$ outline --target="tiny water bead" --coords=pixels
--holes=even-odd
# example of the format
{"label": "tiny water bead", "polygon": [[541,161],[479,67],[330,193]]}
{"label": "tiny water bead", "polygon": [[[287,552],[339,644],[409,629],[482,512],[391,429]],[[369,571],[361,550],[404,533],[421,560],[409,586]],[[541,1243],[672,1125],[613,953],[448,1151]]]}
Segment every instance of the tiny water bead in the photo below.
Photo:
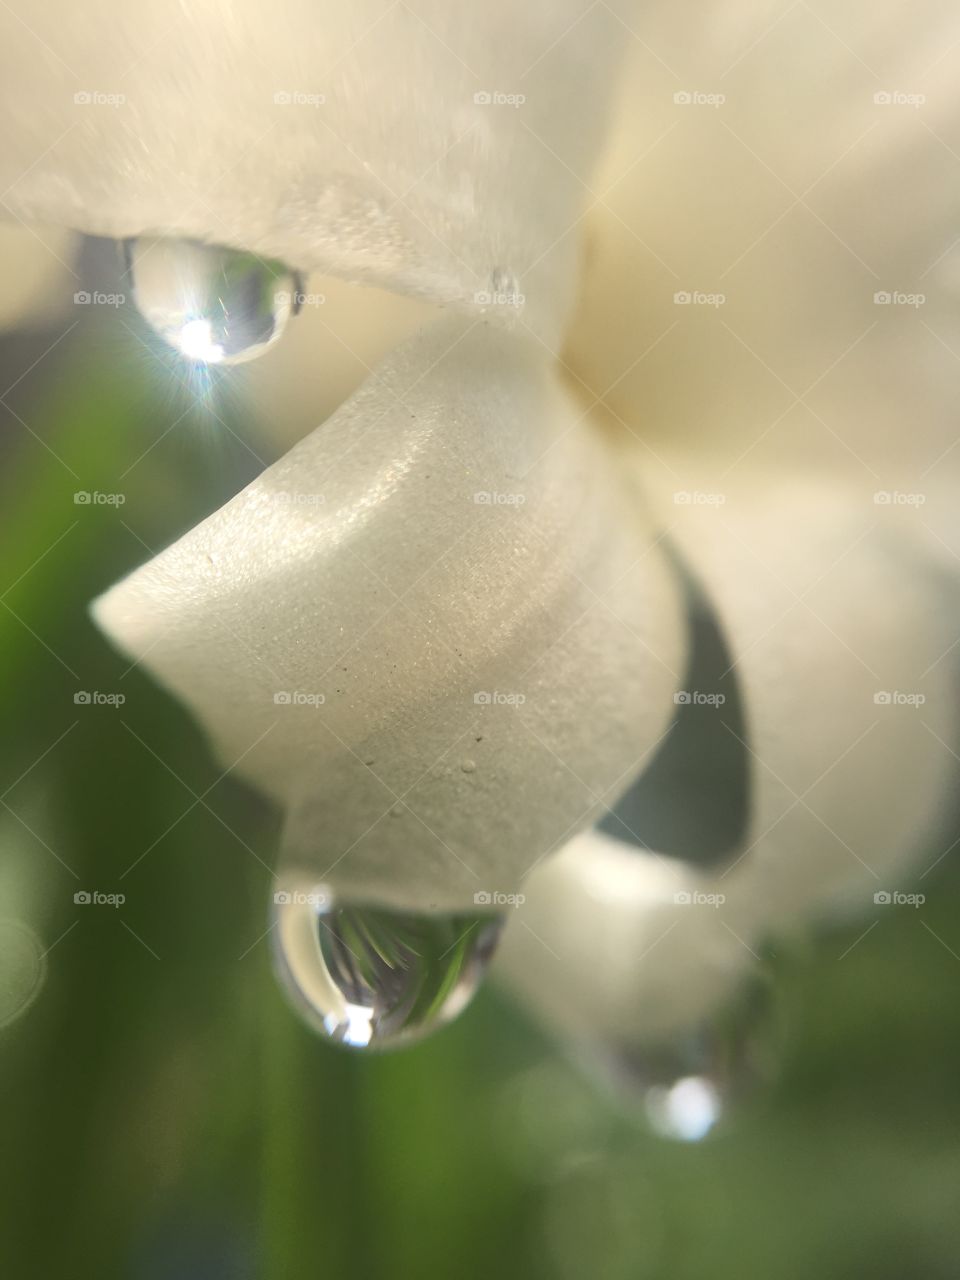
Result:
{"label": "tiny water bead", "polygon": [[294,1005],[309,1024],[333,1042],[356,1049],[375,1050],[408,1045],[454,1019],[463,1010],[479,986],[498,941],[503,919],[489,914],[408,913],[338,901],[327,886],[293,887],[286,885],[274,893],[274,960],[278,976]]}
{"label": "tiny water bead", "polygon": [[136,306],[157,334],[189,360],[210,364],[237,364],[260,356],[280,337],[302,291],[298,275],[284,264],[228,248],[179,238],[139,238],[125,242],[124,248]]}
{"label": "tiny water bead", "polygon": [[665,1035],[647,1038],[606,1056],[614,1078],[627,1093],[639,1099],[647,1123],[659,1136],[683,1142],[699,1142],[730,1118],[731,1113],[764,1085],[775,1072],[778,1030],[770,983],[765,970],[746,978],[738,992],[700,1024]]}

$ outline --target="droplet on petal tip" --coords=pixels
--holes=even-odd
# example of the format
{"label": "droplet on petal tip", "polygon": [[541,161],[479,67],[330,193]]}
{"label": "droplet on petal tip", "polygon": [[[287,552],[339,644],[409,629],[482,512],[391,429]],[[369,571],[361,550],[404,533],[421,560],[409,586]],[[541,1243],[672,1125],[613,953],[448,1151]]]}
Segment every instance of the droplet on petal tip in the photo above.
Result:
{"label": "droplet on petal tip", "polygon": [[280,338],[291,315],[296,314],[301,285],[298,274],[284,264],[236,250],[186,239],[142,237],[124,242],[124,251],[136,306],[153,330],[187,360],[205,364],[237,364],[259,357]]}
{"label": "droplet on petal tip", "polygon": [[334,1043],[358,1050],[377,1050],[409,1045],[456,1018],[479,988],[503,927],[501,917],[481,914],[410,913],[339,901],[328,887],[304,881],[296,888],[286,881],[273,897],[273,947],[276,972],[291,1002],[308,1024]]}
{"label": "droplet on petal tip", "polygon": [[760,1092],[776,1071],[776,1045],[779,1029],[773,1010],[770,981],[764,973],[745,979],[741,990],[702,1024],[614,1049],[603,1055],[617,1091],[635,1106],[648,1127],[658,1136],[680,1142],[698,1142],[728,1125],[750,1098]]}

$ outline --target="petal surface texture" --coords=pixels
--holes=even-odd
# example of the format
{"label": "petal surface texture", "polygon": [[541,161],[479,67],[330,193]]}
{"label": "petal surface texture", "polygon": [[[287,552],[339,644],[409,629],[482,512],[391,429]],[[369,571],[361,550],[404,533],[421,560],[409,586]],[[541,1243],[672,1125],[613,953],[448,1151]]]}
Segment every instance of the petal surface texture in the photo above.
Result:
{"label": "petal surface texture", "polygon": [[394,351],[355,397],[228,504],[101,599],[95,608],[99,624],[188,703],[213,736],[218,756],[288,806],[287,858],[312,868],[345,898],[363,897],[407,908],[472,906],[476,892],[512,892],[532,864],[596,817],[638,768],[670,721],[683,644],[678,589],[633,485],[558,379],[541,346],[479,321],[446,319]]}
{"label": "petal surface texture", "polygon": [[398,4],[388,0],[284,0],[280,3],[150,0],[133,5],[96,0],[82,12],[65,5],[6,11],[0,96],[7,127],[0,153],[0,187],[12,216],[119,238],[154,232],[222,243],[308,268],[478,310],[498,293],[523,292],[530,324],[555,337],[567,303],[585,180],[599,152],[613,65],[623,45],[623,27],[609,11],[580,0],[554,0],[526,5],[520,18],[513,3],[451,5],[435,0]]}
{"label": "petal surface texture", "polygon": [[[290,808],[285,854],[352,895],[412,909],[464,909],[478,892],[511,893],[529,871],[522,926],[506,930],[501,973],[571,1035],[636,1035],[695,1022],[746,971],[768,935],[839,909],[870,910],[875,893],[911,887],[949,848],[942,829],[956,768],[957,394],[960,234],[960,23],[943,3],[718,3],[705,13],[665,4],[481,6],[279,3],[121,6],[101,0],[81,12],[58,5],[7,19],[0,177],[11,216],[117,237],[152,232],[213,240],[441,304],[454,313],[395,350],[342,408],[232,502],[101,600],[100,623],[194,709],[222,758]],[[586,830],[657,754],[681,683],[687,645],[668,548],[700,583],[722,627],[742,696],[750,780],[748,829],[726,864],[701,870]],[[675,894],[724,895],[723,907],[674,902]],[[614,132],[605,131],[609,93],[622,86]],[[596,397],[609,410],[603,433],[584,408]],[[576,376],[561,383],[555,352]]]}
{"label": "petal surface texture", "polygon": [[[958,568],[957,428],[960,94],[960,24],[954,11],[939,4],[760,5],[715,5],[708,20],[677,5],[637,8],[618,130],[593,187],[605,197],[588,219],[589,267],[567,356],[590,387],[602,392],[667,532],[718,611],[744,702],[751,805],[748,831],[726,863],[701,872],[605,836],[584,836],[531,876],[522,913],[530,927],[505,930],[501,969],[552,1021],[580,1039],[641,1040],[650,1030],[688,1030],[754,965],[766,939],[845,909],[866,916],[891,910],[881,895],[929,889],[956,837]],[[674,894],[726,900],[697,907]]]}

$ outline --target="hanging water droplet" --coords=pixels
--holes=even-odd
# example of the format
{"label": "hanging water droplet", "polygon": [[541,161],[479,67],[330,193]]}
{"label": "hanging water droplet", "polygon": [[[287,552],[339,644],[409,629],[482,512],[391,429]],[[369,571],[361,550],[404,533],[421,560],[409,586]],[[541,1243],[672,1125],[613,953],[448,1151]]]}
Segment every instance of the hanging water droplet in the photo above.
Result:
{"label": "hanging water droplet", "polygon": [[297,274],[283,264],[224,247],[178,238],[141,238],[125,242],[125,252],[137,308],[155,331],[178,352],[192,360],[209,364],[235,364],[258,357],[279,338],[291,314],[295,314],[301,288]]}
{"label": "hanging water droplet", "polygon": [[379,1049],[409,1044],[458,1016],[478,988],[503,926],[497,915],[410,913],[338,902],[327,887],[287,881],[274,895],[274,954],[276,970],[293,1003],[310,1024],[334,1042],[358,1049]]}
{"label": "hanging water droplet", "polygon": [[653,1086],[648,1089],[644,1102],[646,1113],[652,1127],[662,1136],[682,1141],[701,1141],[712,1129],[724,1112],[724,1101],[715,1082],[704,1076],[685,1076],[668,1086]]}
{"label": "hanging water droplet", "polygon": [[771,1011],[771,985],[764,970],[748,976],[735,996],[701,1024],[666,1035],[649,1037],[613,1052],[608,1058],[615,1080],[633,1094],[639,1093],[647,1123],[660,1136],[692,1143],[704,1139],[717,1125],[727,1119],[731,1110],[766,1082],[773,1073],[777,1027]]}

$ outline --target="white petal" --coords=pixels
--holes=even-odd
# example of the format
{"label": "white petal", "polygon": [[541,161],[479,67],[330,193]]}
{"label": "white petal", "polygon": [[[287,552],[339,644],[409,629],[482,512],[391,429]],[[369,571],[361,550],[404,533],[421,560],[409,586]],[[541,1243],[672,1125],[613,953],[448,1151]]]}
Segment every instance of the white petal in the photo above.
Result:
{"label": "white petal", "polygon": [[[956,836],[946,825],[957,766],[958,718],[952,653],[960,620],[958,592],[908,541],[879,526],[870,500],[836,487],[757,472],[720,506],[677,506],[670,536],[690,558],[719,608],[743,687],[752,793],[750,822],[741,845],[709,874],[599,835],[584,835],[530,877],[519,925],[505,933],[500,974],[552,1024],[588,1043],[597,1038],[627,1046],[701,1021],[751,968],[768,938],[796,931],[841,910],[860,915],[898,908],[875,904],[874,894],[930,891],[933,874]],[[677,892],[725,899],[717,907],[674,904]],[[696,781],[688,794],[665,798],[665,804],[697,803]]]}
{"label": "white petal", "polygon": [[219,756],[289,807],[286,857],[308,865],[343,894],[414,907],[471,907],[476,891],[511,892],[531,865],[602,812],[605,799],[634,774],[670,720],[682,646],[677,590],[633,489],[619,478],[616,462],[559,382],[540,345],[474,321],[447,320],[398,349],[336,414],[228,504],[98,602],[97,619],[113,637],[188,703],[211,733]]}
{"label": "white petal", "polygon": [[[869,914],[875,892],[928,891],[954,834],[946,828],[958,743],[955,695],[958,554],[956,393],[960,340],[957,299],[960,212],[956,182],[960,144],[958,19],[937,4],[773,5],[717,5],[708,20],[678,5],[635,10],[626,104],[595,188],[600,198],[589,219],[591,266],[569,356],[590,386],[607,395],[665,524],[704,584],[725,625],[745,698],[754,800],[751,824],[732,871],[691,879],[685,869],[598,836],[584,836],[530,878],[521,922],[505,936],[501,973],[552,1022],[577,1037],[639,1042],[667,1024],[676,1031],[707,1015],[770,934],[802,927],[841,907]],[[726,894],[723,908],[691,911],[670,902],[677,877],[684,891]],[[599,876],[607,881],[606,898],[591,897]],[[676,303],[675,293],[715,297]]]}
{"label": "white petal", "polygon": [[584,184],[594,164],[623,29],[609,12],[584,0],[559,0],[525,9],[522,22],[506,0],[465,7],[434,1],[344,0],[319,7],[310,0],[182,4],[167,0],[96,0],[82,9],[62,3],[1,12],[0,102],[6,123],[0,154],[0,188],[13,215],[122,238],[152,231],[220,242],[285,259],[288,263],[472,308],[484,305],[474,297],[517,279],[531,323],[556,337],[570,294]]}
{"label": "white petal", "polygon": [[43,229],[0,223],[0,276],[4,282],[0,296],[0,331],[40,324],[61,314],[71,305],[74,288],[71,284],[71,262],[74,236],[61,230]]}

